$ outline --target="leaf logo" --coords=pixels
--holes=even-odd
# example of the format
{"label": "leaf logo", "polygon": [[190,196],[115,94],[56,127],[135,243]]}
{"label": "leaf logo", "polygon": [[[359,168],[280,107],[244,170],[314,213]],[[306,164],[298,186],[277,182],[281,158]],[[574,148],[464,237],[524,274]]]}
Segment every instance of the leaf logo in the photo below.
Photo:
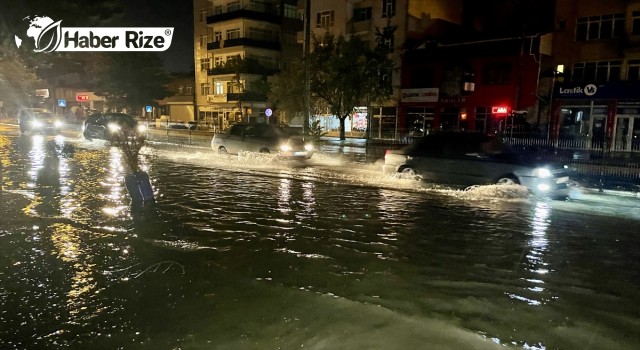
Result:
{"label": "leaf logo", "polygon": [[52,23],[42,30],[36,40],[36,48],[33,50],[36,52],[51,52],[57,49],[62,39],[62,35],[61,20],[56,22]]}

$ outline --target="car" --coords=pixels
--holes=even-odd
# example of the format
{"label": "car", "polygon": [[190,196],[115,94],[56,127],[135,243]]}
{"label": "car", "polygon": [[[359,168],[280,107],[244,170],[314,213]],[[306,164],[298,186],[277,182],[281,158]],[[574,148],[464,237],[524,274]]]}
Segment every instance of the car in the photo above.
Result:
{"label": "car", "polygon": [[83,137],[87,140],[97,139],[108,140],[108,141],[113,140],[114,136],[119,132],[126,128],[134,132],[141,137],[146,137],[146,125],[138,122],[138,121],[129,115],[122,113],[96,113],[89,116],[83,123]]}
{"label": "car", "polygon": [[271,153],[287,158],[302,159],[310,159],[314,152],[314,145],[310,142],[305,142],[299,133],[293,128],[284,125],[266,124],[235,123],[224,132],[218,133],[214,133],[211,143],[212,149],[222,154],[238,154],[244,151],[248,152]]}
{"label": "car", "polygon": [[19,118],[19,125],[21,134],[32,133],[52,133],[59,134],[62,130],[64,123],[63,118],[57,117],[49,110],[42,108],[25,108],[20,111]]}
{"label": "car", "polygon": [[387,150],[384,157],[383,171],[385,174],[398,173],[418,176],[430,182],[467,186],[493,184],[515,184],[524,185],[533,195],[563,196],[568,189],[569,181],[569,170],[565,164],[555,164],[538,160],[532,155],[514,151],[502,142],[499,136],[477,133],[437,133],[425,136],[414,143],[395,150]]}

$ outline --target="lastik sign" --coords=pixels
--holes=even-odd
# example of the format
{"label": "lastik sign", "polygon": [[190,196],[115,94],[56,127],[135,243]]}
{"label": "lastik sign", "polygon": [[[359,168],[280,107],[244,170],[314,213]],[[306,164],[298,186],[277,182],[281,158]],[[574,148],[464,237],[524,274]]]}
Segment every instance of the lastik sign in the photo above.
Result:
{"label": "lastik sign", "polygon": [[598,87],[594,84],[588,84],[584,86],[579,86],[567,87],[559,86],[558,93],[560,97],[591,97],[595,95],[598,91]]}
{"label": "lastik sign", "polygon": [[[65,28],[61,26],[61,20],[57,21],[45,16],[25,17],[30,22],[25,35],[33,39],[35,52],[69,51],[165,51],[170,47],[173,34],[173,27],[73,27]],[[23,39],[16,34],[15,40],[17,47],[21,46]]]}

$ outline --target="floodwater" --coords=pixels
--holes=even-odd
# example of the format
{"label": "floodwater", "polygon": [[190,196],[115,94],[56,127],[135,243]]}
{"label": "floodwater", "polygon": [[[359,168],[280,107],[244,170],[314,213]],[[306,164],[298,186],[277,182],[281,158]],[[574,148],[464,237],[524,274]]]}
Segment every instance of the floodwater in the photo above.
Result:
{"label": "floodwater", "polygon": [[552,349],[636,349],[640,339],[640,198],[578,189],[568,201],[535,200],[516,187],[488,186],[463,192],[425,185],[413,180],[383,177],[375,165],[345,163],[334,156],[318,154],[307,164],[286,162],[267,156],[248,155],[220,157],[208,149],[158,145],[145,149],[142,163],[152,179],[157,203],[143,208],[131,206],[123,181],[126,170],[119,151],[101,143],[52,137],[0,135],[0,159],[3,165],[0,210],[0,349]]}

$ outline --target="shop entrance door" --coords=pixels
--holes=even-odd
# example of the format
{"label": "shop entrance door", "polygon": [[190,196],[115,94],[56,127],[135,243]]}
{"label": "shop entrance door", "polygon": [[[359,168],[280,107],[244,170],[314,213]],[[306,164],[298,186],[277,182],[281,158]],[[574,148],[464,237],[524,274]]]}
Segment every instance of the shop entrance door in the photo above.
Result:
{"label": "shop entrance door", "polygon": [[614,141],[614,150],[619,151],[640,151],[640,117],[636,116],[631,116],[619,115],[616,119],[616,124],[613,137]]}
{"label": "shop entrance door", "polygon": [[606,122],[607,116],[599,116],[597,115],[593,117],[592,124],[592,129],[591,148],[594,149],[599,149],[599,150],[603,149],[606,129]]}

